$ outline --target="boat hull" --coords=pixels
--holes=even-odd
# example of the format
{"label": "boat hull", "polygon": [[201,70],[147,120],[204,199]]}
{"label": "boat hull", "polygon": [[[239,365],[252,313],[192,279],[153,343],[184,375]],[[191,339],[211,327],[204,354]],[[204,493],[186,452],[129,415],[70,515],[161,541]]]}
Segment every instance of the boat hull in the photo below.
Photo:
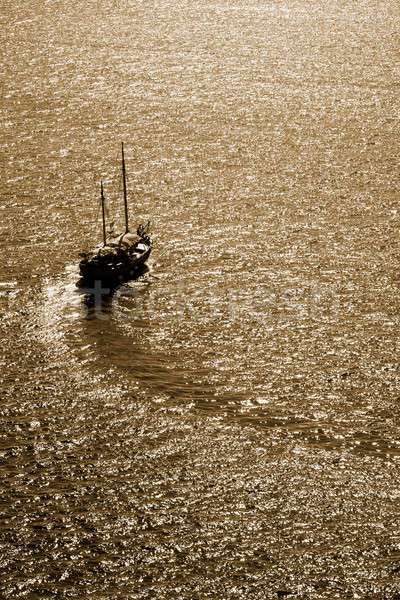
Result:
{"label": "boat hull", "polygon": [[146,266],[145,264],[151,253],[151,246],[139,256],[134,257],[127,255],[118,256],[115,260],[109,262],[100,260],[98,256],[94,256],[88,259],[84,259],[80,262],[79,267],[80,273],[82,278],[80,284],[81,285],[93,286],[97,281],[104,287],[113,288],[120,284],[135,278],[143,272]]}

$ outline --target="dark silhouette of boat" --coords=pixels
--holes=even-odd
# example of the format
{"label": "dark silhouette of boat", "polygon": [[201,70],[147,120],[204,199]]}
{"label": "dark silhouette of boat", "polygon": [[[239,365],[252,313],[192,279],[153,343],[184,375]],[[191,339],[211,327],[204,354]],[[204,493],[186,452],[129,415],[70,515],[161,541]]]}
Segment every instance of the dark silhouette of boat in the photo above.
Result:
{"label": "dark silhouette of boat", "polygon": [[125,232],[120,234],[109,234],[107,240],[105,217],[105,203],[103,185],[101,181],[101,192],[103,235],[103,244],[89,252],[80,254],[81,258],[79,269],[82,277],[81,284],[93,283],[97,281],[112,288],[137,276],[145,269],[145,264],[152,250],[152,243],[149,236],[150,222],[145,225],[139,225],[136,234],[129,232],[125,162],[123,142],[122,144],[122,167],[125,214]]}

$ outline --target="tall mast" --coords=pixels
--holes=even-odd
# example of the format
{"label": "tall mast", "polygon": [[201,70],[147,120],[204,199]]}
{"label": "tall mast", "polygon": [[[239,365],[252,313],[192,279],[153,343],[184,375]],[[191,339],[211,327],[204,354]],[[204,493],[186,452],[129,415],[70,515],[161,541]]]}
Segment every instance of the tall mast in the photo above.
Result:
{"label": "tall mast", "polygon": [[105,201],[104,199],[103,184],[101,180],[101,197],[102,211],[102,215],[103,235],[103,246],[107,245],[106,244],[106,233],[105,214]]}
{"label": "tall mast", "polygon": [[127,197],[126,176],[125,162],[124,155],[124,146],[122,141],[122,163],[123,185],[124,198],[125,216],[125,233],[128,233],[129,229],[128,220],[128,212]]}

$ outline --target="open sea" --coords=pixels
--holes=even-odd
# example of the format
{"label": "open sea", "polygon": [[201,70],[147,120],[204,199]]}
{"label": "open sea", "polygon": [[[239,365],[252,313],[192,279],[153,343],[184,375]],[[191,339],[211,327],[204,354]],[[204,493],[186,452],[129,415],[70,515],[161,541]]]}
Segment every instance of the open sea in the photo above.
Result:
{"label": "open sea", "polygon": [[[0,16],[0,142],[1,164],[0,211],[0,597],[5,600],[73,599],[80,600],[229,600],[400,599],[400,246],[399,227],[400,5],[394,0],[96,0],[3,0]],[[101,242],[100,179],[104,182],[109,218],[124,227],[119,147],[125,144],[131,224],[151,221],[154,244],[148,272],[94,306],[77,286],[79,253]]]}

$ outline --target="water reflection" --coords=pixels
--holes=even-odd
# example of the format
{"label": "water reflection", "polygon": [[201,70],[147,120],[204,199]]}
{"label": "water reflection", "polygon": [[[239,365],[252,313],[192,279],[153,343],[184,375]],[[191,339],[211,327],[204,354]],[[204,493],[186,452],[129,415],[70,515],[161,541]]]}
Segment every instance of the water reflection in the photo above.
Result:
{"label": "water reflection", "polygon": [[100,369],[117,369],[132,382],[139,384],[141,392],[157,403],[162,402],[171,404],[182,403],[193,405],[199,400],[203,401],[213,395],[212,387],[205,382],[195,384],[191,379],[190,368],[175,360],[158,345],[153,343],[155,307],[153,301],[152,288],[155,279],[148,270],[136,280],[123,285],[110,292],[103,290],[97,285],[95,291],[84,289],[82,303],[84,309],[81,323],[83,338],[93,352],[94,366]]}
{"label": "water reflection", "polygon": [[[286,431],[311,445],[332,449],[344,446],[365,454],[399,453],[396,439],[390,440],[385,428],[386,416],[372,418],[376,411],[370,398],[371,366],[354,363],[350,368],[338,370],[340,355],[353,345],[354,332],[350,322],[346,336],[328,335],[335,323],[291,318],[272,320],[259,331],[248,329],[248,321],[213,313],[213,302],[201,302],[202,297],[180,281],[151,271],[109,293],[97,293],[84,287],[76,288],[76,271],[68,269],[64,277],[43,282],[41,302],[36,303],[34,339],[41,342],[50,368],[71,371],[76,382],[86,386],[91,381],[114,374],[121,378],[127,391],[146,404],[150,401],[168,407],[186,407],[224,421],[262,429]],[[387,390],[396,385],[396,371],[385,366],[382,374],[387,382]],[[225,290],[210,283],[211,275],[201,280],[208,295],[212,286],[222,297]],[[357,409],[357,419],[350,422],[343,407],[345,402]],[[383,338],[374,348],[376,360],[387,351]],[[379,378],[374,389],[379,393]],[[369,402],[363,405],[364,394]],[[93,392],[99,388],[94,382]]]}

